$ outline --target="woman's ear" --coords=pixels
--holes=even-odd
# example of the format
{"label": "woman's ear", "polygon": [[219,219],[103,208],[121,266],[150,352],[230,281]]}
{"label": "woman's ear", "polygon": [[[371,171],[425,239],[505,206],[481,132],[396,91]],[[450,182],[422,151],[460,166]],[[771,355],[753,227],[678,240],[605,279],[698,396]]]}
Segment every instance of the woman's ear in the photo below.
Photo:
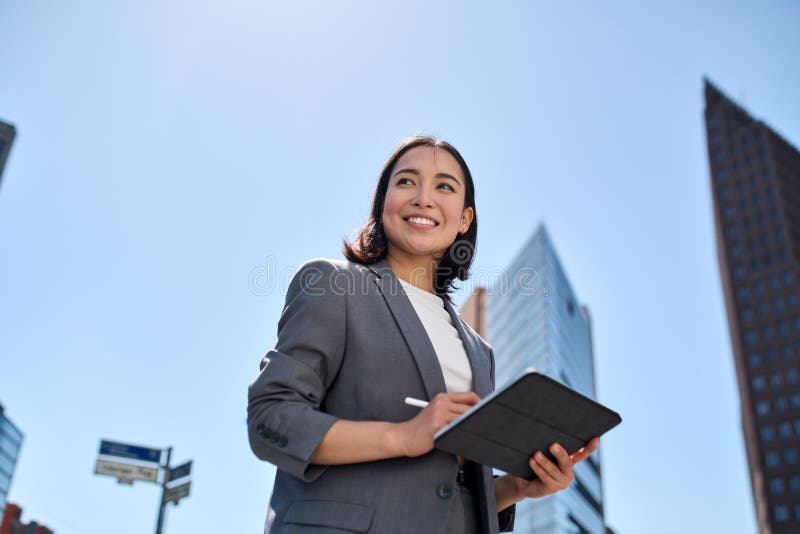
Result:
{"label": "woman's ear", "polygon": [[466,233],[470,226],[474,217],[474,211],[472,207],[468,207],[463,210],[462,215],[462,225],[459,230],[459,233],[463,234]]}

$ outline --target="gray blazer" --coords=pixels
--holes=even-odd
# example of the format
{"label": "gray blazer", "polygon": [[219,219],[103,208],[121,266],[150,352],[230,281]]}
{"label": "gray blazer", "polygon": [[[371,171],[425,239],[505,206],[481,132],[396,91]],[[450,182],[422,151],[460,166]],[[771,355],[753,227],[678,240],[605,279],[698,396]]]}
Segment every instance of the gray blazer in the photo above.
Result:
{"label": "gray blazer", "polygon": [[[260,373],[248,388],[248,432],[250,445],[256,456],[278,466],[265,529],[269,534],[334,533],[346,532],[439,534],[445,531],[457,474],[457,461],[453,455],[435,450],[418,458],[399,458],[330,467],[308,463],[323,437],[336,420],[403,422],[414,417],[420,409],[403,404],[406,396],[427,399],[447,390],[438,360],[424,327],[386,260],[367,266],[347,261],[317,259],[306,262],[293,277],[278,326],[278,341],[262,360]],[[494,359],[491,347],[460,318],[448,301],[444,304],[462,340],[472,369],[474,391],[482,398],[494,389]],[[476,496],[485,534],[499,532],[491,468],[479,465]]]}

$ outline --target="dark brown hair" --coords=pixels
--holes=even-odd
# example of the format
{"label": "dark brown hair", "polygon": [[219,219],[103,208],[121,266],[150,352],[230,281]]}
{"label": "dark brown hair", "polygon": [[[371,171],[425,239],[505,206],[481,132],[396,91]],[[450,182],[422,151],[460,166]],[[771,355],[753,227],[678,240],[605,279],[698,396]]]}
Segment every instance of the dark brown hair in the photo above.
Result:
{"label": "dark brown hair", "polygon": [[444,149],[454,157],[459,164],[465,179],[466,190],[463,210],[469,207],[473,208],[473,220],[465,233],[459,234],[457,238],[445,251],[439,262],[434,280],[434,289],[437,295],[451,300],[449,294],[453,289],[452,283],[455,279],[466,280],[476,251],[477,223],[477,211],[475,205],[474,185],[470,170],[458,150],[449,143],[429,136],[412,136],[401,142],[385,163],[375,190],[370,217],[351,242],[344,241],[343,254],[349,260],[362,264],[372,264],[385,258],[387,254],[387,240],[382,223],[384,204],[393,167],[403,154],[415,147],[425,146]]}

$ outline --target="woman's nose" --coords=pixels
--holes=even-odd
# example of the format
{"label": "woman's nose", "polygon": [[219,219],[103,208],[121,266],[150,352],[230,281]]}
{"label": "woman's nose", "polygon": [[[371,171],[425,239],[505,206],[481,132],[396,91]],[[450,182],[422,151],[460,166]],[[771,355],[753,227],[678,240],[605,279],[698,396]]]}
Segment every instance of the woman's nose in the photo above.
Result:
{"label": "woman's nose", "polygon": [[426,187],[421,187],[417,189],[417,192],[411,204],[417,205],[426,206],[432,206],[431,196]]}

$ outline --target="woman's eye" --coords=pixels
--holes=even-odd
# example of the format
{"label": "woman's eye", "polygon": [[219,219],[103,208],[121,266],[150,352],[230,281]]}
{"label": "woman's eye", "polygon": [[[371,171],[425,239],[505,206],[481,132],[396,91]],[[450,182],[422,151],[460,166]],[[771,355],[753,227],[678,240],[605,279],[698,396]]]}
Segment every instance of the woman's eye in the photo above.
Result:
{"label": "woman's eye", "polygon": [[455,190],[450,184],[446,183],[442,183],[438,185],[440,187],[444,186],[445,187],[452,191],[456,191]]}
{"label": "woman's eye", "polygon": [[401,178],[397,180],[397,185],[400,185],[404,183],[405,182],[414,183],[408,178]]}

